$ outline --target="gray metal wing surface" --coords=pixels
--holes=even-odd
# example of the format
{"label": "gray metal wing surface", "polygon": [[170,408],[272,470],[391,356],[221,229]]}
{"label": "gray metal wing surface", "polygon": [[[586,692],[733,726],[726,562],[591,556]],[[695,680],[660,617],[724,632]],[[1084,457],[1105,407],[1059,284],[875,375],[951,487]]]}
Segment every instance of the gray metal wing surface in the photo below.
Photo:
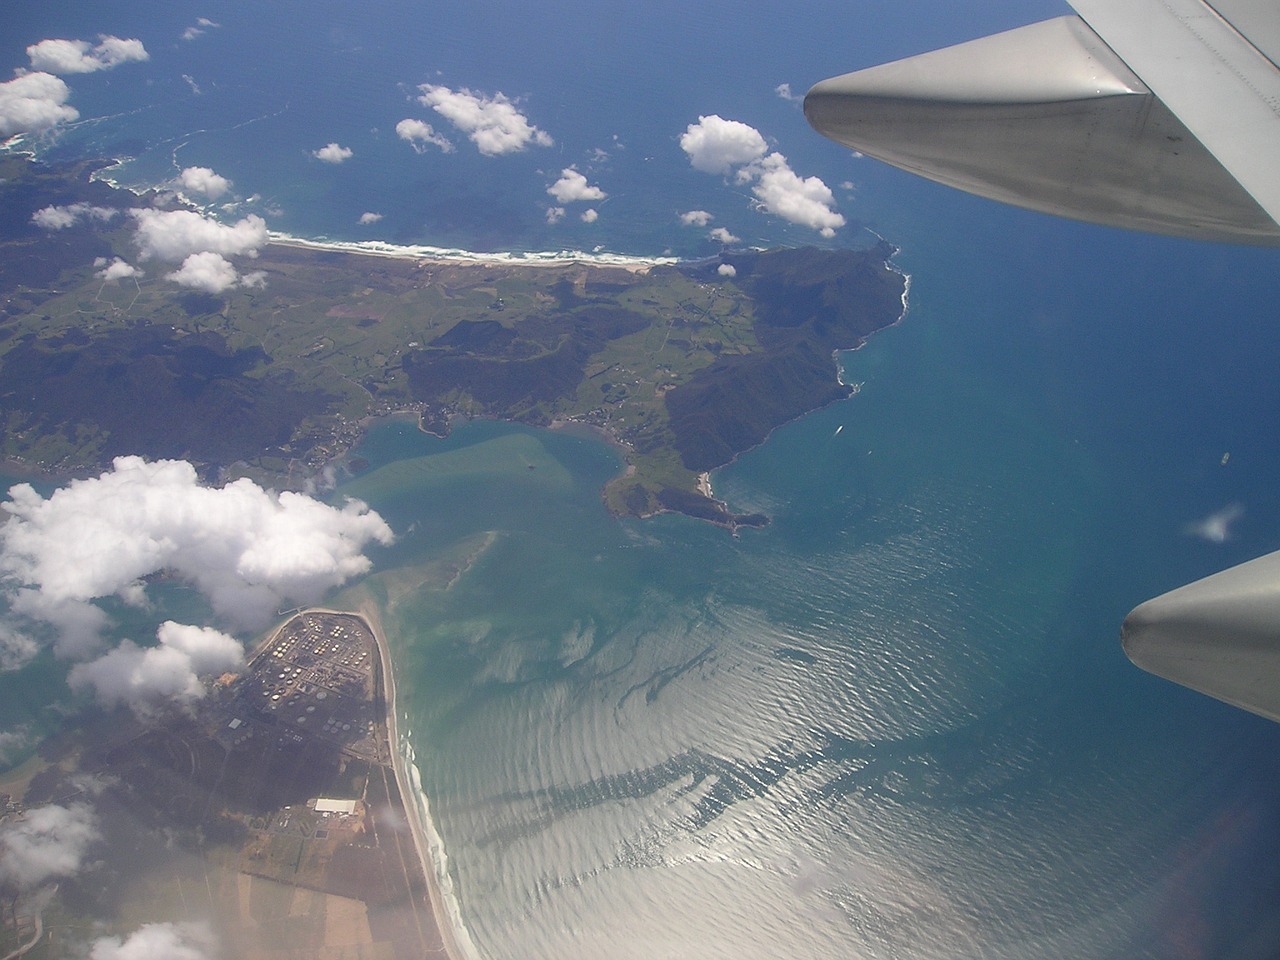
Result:
{"label": "gray metal wing surface", "polygon": [[[1280,244],[1280,182],[1266,174],[1280,155],[1280,73],[1272,61],[1202,0],[1076,0],[1082,17],[1063,17],[819,82],[805,96],[805,114],[817,131],[860,152],[960,189],[1041,211],[1104,224],[1205,239],[1264,244]],[[1224,0],[1239,9],[1241,22],[1271,24],[1280,14],[1261,10],[1257,0]]]}
{"label": "gray metal wing surface", "polygon": [[[1069,0],[1080,16],[1059,18],[822,81],[807,93],[804,112],[817,131],[859,152],[963,190],[1033,209],[1093,222],[1208,240],[1280,245],[1280,3],[1270,0]],[[1131,660],[1150,672],[1280,722],[1280,555],[1279,551],[1172,591],[1135,607],[1122,627],[1122,643]]]}

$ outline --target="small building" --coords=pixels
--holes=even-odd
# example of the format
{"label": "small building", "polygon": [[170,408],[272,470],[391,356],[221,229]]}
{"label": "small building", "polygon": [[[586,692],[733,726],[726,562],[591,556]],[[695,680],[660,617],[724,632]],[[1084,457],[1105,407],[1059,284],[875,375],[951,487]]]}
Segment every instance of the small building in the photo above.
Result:
{"label": "small building", "polygon": [[315,802],[315,813],[334,813],[348,815],[354,814],[358,801],[354,800],[344,800],[324,798],[318,798]]}

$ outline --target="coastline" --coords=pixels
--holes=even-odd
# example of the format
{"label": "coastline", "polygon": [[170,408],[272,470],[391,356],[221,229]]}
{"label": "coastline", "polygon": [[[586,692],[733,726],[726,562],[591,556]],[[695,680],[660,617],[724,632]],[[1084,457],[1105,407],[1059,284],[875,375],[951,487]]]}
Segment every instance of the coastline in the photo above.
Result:
{"label": "coastline", "polygon": [[[444,946],[444,951],[449,960],[474,960],[478,955],[464,927],[456,901],[448,900],[441,884],[445,866],[442,843],[424,808],[424,796],[417,778],[408,768],[409,761],[402,750],[397,717],[396,694],[389,645],[382,627],[380,612],[372,600],[366,599],[355,605],[354,611],[312,607],[300,612],[311,612],[355,615],[364,621],[373,636],[378,651],[383,680],[390,759],[410,830],[428,888],[431,908]],[[437,847],[440,853],[433,859],[432,850]]]}
{"label": "coastline", "polygon": [[[651,278],[626,281],[664,285],[667,274],[678,275],[672,265],[703,264],[708,275],[716,273],[710,266],[718,259],[748,257],[747,251],[688,262],[677,257],[645,257],[606,253],[588,253],[577,250],[519,252],[507,251],[480,253],[463,249],[414,244],[395,244],[380,240],[331,241],[326,238],[309,239],[271,230],[268,242],[289,262],[337,253],[352,259],[342,268],[359,272],[361,257],[382,257],[384,263],[398,261],[395,277],[412,276],[408,283],[416,283],[415,269],[440,266],[464,275],[473,284],[517,276],[529,277],[539,273],[538,267],[551,268],[535,282],[572,280],[582,283],[597,270],[606,274],[602,283],[623,281],[623,270],[642,276],[655,267],[668,267]],[[309,445],[296,452],[286,446],[276,455],[272,448],[234,451],[240,459],[209,461],[211,466],[219,466],[219,478],[242,473],[267,486],[312,491],[314,473],[348,456],[377,419],[398,414],[414,416],[418,429],[433,436],[447,436],[451,422],[460,418],[456,407],[450,408],[448,396],[414,401],[396,394],[375,414],[371,409],[378,396],[366,389],[370,400],[348,420],[345,416],[329,417],[306,438]],[[744,426],[752,437],[759,432],[758,440],[740,449],[732,449],[736,444],[708,443],[701,439],[696,424],[690,444],[703,444],[713,455],[694,457],[698,471],[671,484],[647,485],[643,506],[624,505],[619,496],[608,500],[615,515],[643,517],[662,512],[678,512],[733,528],[738,520],[712,492],[711,473],[735,461],[739,455],[767,441],[774,429],[811,411],[804,406],[815,401],[830,400],[830,391],[807,387],[810,380],[825,385],[832,374],[803,365],[784,385],[794,389],[777,407],[778,416],[738,415],[736,436],[742,441]],[[546,425],[539,417],[526,418],[527,411],[502,408],[509,398],[494,403],[495,409],[484,414],[494,418],[565,430],[581,430],[605,441],[617,451],[624,461],[634,466],[635,448],[605,415],[595,424],[589,420],[597,411],[562,413]],[[902,277],[900,300],[891,326],[901,323],[908,313],[911,276],[893,265],[889,258],[898,250],[883,241],[875,249],[843,252],[856,255],[873,254],[884,257],[883,268]],[[850,346],[841,345],[839,336],[822,336],[822,346],[835,345],[831,352],[834,380],[852,394],[857,389],[846,384],[840,356],[843,352],[859,349],[870,333],[849,337]],[[74,467],[55,473],[41,463],[25,462],[23,471],[13,471],[22,479],[57,483],[61,473],[88,474],[106,465]],[[804,283],[831,283],[830,277],[821,273],[813,275],[801,270]],[[765,285],[797,280],[785,271],[776,276],[769,274]],[[824,263],[841,251],[815,251],[811,252]],[[802,250],[783,250],[778,255],[796,260]],[[512,359],[496,348],[491,360],[505,362]],[[456,375],[465,383],[475,372],[469,367]],[[658,491],[671,494],[660,506],[653,496]],[[734,401],[747,410],[751,404],[738,395]],[[778,359],[767,355],[762,361],[766,366]],[[103,175],[115,190],[125,189]],[[190,208],[191,199],[178,196],[179,200]],[[856,334],[860,326],[856,324],[845,333]],[[114,169],[111,164],[104,164],[98,172]],[[270,463],[262,460],[268,453],[274,458]],[[764,258],[768,250],[750,256]],[[666,397],[668,391],[665,387],[657,396]],[[890,307],[887,298],[883,305],[887,314]],[[386,351],[393,357],[394,342]],[[311,358],[315,347],[301,358]],[[691,383],[674,387],[679,392]],[[700,273],[689,277],[698,282]],[[285,251],[292,251],[292,256],[284,257]],[[374,263],[365,261],[371,270]]]}
{"label": "coastline", "polygon": [[[485,253],[463,249],[420,244],[398,244],[377,239],[344,241],[321,238],[311,239],[273,230],[268,232],[268,244],[326,252],[335,252],[416,260],[442,264],[461,263],[535,267],[563,267],[577,264],[618,267],[645,274],[651,267],[676,265],[687,261],[683,258],[672,256],[642,256],[563,249],[558,251],[504,251]],[[186,195],[172,181],[146,187],[129,187],[113,177],[110,172],[128,162],[128,156],[99,159],[89,177],[90,182],[101,182],[116,190],[141,197],[156,191],[165,191],[186,208],[204,214],[213,206]],[[38,163],[44,162],[35,149],[23,149],[23,144],[19,141],[9,143],[8,152],[23,155]]]}
{"label": "coastline", "polygon": [[677,257],[643,257],[619,254],[597,253],[576,250],[484,253],[455,248],[445,248],[426,245],[405,245],[376,240],[354,241],[312,240],[276,231],[268,231],[269,244],[307,250],[415,260],[442,265],[464,263],[527,267],[564,267],[578,264],[603,267],[617,267],[642,274],[657,266],[675,266],[685,261]]}

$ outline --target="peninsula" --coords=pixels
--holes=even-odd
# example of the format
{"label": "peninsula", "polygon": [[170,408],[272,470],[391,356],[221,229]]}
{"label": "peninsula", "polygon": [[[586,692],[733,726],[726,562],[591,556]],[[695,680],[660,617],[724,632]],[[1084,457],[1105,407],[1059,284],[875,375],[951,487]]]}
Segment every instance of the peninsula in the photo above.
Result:
{"label": "peninsula", "polygon": [[540,426],[581,424],[618,443],[629,468],[603,491],[606,504],[617,515],[646,516],[666,509],[729,525],[763,523],[766,518],[734,516],[699,479],[759,443],[776,427],[852,392],[839,381],[834,351],[857,347],[872,333],[899,320],[904,309],[906,278],[887,264],[893,249],[728,251],[710,260],[684,263],[428,256],[409,248],[366,252],[275,238],[252,263],[262,282],[213,295],[181,288],[144,263],[145,276],[103,280],[94,263],[137,257],[127,216],[91,219],[57,230],[42,229],[31,217],[48,204],[86,203],[108,210],[154,201],[85,180],[87,169],[55,170],[12,157],[0,161],[0,262],[9,265],[0,275],[0,415],[5,423],[3,455],[13,464],[61,474],[94,471],[122,453],[187,458],[214,476],[246,472],[286,486],[347,453],[370,417],[411,410],[429,432],[444,434],[458,418],[496,418]]}

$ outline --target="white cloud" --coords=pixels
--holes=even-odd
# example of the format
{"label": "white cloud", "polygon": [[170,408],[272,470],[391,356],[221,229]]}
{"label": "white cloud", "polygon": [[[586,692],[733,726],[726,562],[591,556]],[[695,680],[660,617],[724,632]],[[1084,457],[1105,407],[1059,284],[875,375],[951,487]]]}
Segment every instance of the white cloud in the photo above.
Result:
{"label": "white cloud", "polygon": [[332,164],[340,164],[353,156],[353,152],[350,148],[344,147],[335,142],[331,142],[325,146],[314,151],[312,155],[321,161]]}
{"label": "white cloud", "polygon": [[383,219],[383,214],[375,212],[363,212],[359,218],[358,222],[362,225],[370,225],[378,222]]}
{"label": "white cloud", "polygon": [[196,24],[186,28],[181,35],[181,39],[189,41],[204,34],[207,29],[215,29],[220,27],[221,25],[205,17],[199,17]]}
{"label": "white cloud", "polygon": [[571,166],[562,170],[560,178],[545,191],[561,204],[581,201],[602,200],[608,195],[597,186],[590,185],[584,175]]}
{"label": "white cloud", "polygon": [[593,209],[588,209],[582,213],[580,219],[586,223],[595,223],[599,216],[598,211],[592,208]]}
{"label": "white cloud", "polygon": [[803,98],[793,93],[789,83],[784,82],[775,87],[775,93],[782,99],[795,102],[802,101]]}
{"label": "white cloud", "polygon": [[399,138],[412,144],[419,153],[424,152],[424,144],[433,144],[445,152],[453,152],[455,148],[451,141],[435,131],[431,125],[421,120],[407,118],[398,122],[395,128],[396,133]]}
{"label": "white cloud", "polygon": [[79,74],[111,69],[127,62],[148,60],[149,56],[141,41],[136,39],[123,39],[112,36],[101,36],[100,41],[96,46],[82,40],[46,39],[26,48],[33,70],[59,74]]}
{"label": "white cloud", "polygon": [[36,211],[31,218],[32,223],[46,230],[59,230],[73,226],[80,218],[71,206],[49,206]]}
{"label": "white cloud", "polygon": [[732,166],[749,163],[763,157],[768,150],[763,136],[754,128],[738,121],[726,120],[716,115],[700,116],[697,124],[690,124],[680,138],[680,146],[688,155],[694,168],[704,172],[719,174],[728,174]]}
{"label": "white cloud", "polygon": [[158,646],[144,649],[128,641],[94,661],[75,665],[69,673],[68,680],[73,689],[91,688],[102,705],[109,708],[122,703],[145,717],[162,701],[174,701],[187,706],[204,697],[207,691],[200,678],[238,669],[244,662],[243,647],[234,637],[211,628],[186,625],[167,620],[157,631]]}
{"label": "white cloud", "polygon": [[741,242],[739,237],[732,234],[727,228],[721,227],[717,227],[710,231],[709,236],[716,241],[727,245]]}
{"label": "white cloud", "polygon": [[488,97],[465,88],[455,91],[440,85],[422,84],[420,90],[419,102],[433,109],[448,120],[474,142],[481,153],[492,156],[521,151],[531,144],[546,147],[554,145],[551,136],[530,123],[513,102],[500,92]]}
{"label": "white cloud", "polygon": [[11,882],[21,891],[31,891],[50,879],[71,876],[78,872],[90,845],[100,839],[96,817],[88,804],[74,803],[68,806],[48,805],[29,810],[21,819],[9,821],[0,826],[0,880]]}
{"label": "white cloud", "polygon": [[74,121],[80,116],[77,110],[65,104],[71,93],[65,82],[49,73],[37,72],[22,75],[0,84],[0,138],[22,133],[37,133],[53,128],[59,123]]}
{"label": "white cloud", "polygon": [[800,178],[791,168],[782,154],[775,152],[747,168],[746,172],[758,181],[751,190],[758,200],[758,208],[792,222],[815,229],[824,237],[833,237],[836,229],[845,225],[846,219],[832,208],[835,201],[832,192],[819,177]]}
{"label": "white cloud", "polygon": [[185,190],[203,194],[213,201],[218,199],[230,190],[231,182],[226,178],[215,173],[211,168],[194,166],[183,168],[177,180]]}
{"label": "white cloud", "polygon": [[[26,633],[9,624],[0,622],[0,672],[6,672],[18,669],[30,662],[39,653],[39,646],[35,640]],[[0,733],[0,764],[4,763],[3,733]]]}
{"label": "white cloud", "polygon": [[240,277],[233,265],[220,254],[212,251],[203,251],[186,256],[178,270],[167,275],[167,279],[181,286],[212,294],[221,293],[238,285],[240,281]]}
{"label": "white cloud", "polygon": [[165,211],[141,209],[131,212],[137,222],[135,240],[143,259],[159,259],[178,264],[194,253],[210,251],[226,256],[242,255],[255,256],[259,247],[267,243],[268,235],[265,220],[252,214],[232,225],[225,225],[189,210]]}
{"label": "white cloud", "polygon": [[556,224],[566,215],[566,211],[564,207],[555,206],[546,208],[546,219],[549,224]]}
{"label": "white cloud", "polygon": [[207,925],[202,923],[182,923],[158,922],[145,924],[124,940],[111,936],[101,937],[94,941],[89,953],[89,960],[209,960],[217,955],[217,940]]}
{"label": "white cloud", "polygon": [[736,166],[735,181],[740,184],[751,183],[757,209],[818,231],[825,237],[833,237],[836,229],[845,225],[846,219],[834,209],[834,195],[819,177],[801,178],[792,170],[784,156],[779,152],[768,153],[764,137],[754,127],[713,115],[700,117],[698,123],[690,125],[680,139],[681,148],[687,153],[694,168],[705,172],[728,175]]}
{"label": "white cloud", "polygon": [[736,276],[737,271],[733,265],[725,263],[726,264],[720,264],[717,270],[718,275],[728,278],[732,278]]}
{"label": "white cloud", "polygon": [[98,258],[95,262],[95,266],[100,268],[95,275],[107,281],[111,281],[139,276],[141,271],[117,256],[110,263],[105,262],[105,258]]}
{"label": "white cloud", "polygon": [[1231,526],[1244,515],[1244,507],[1238,503],[1232,503],[1200,520],[1186,526],[1184,532],[1212,543],[1223,543],[1232,538]]}
{"label": "white cloud", "polygon": [[0,731],[0,764],[10,765],[19,754],[34,745],[36,739],[32,734],[29,726],[25,725],[16,728]]}
{"label": "white cloud", "polygon": [[692,210],[680,214],[680,220],[684,225],[702,227],[707,225],[713,218],[712,214],[703,210]]}
{"label": "white cloud", "polygon": [[73,204],[62,206],[49,206],[36,211],[31,219],[34,224],[48,230],[64,229],[73,225],[83,219],[92,219],[106,223],[118,213],[116,209],[96,206],[81,202]]}
{"label": "white cloud", "polygon": [[201,486],[190,463],[121,457],[99,477],[72,481],[45,499],[27,483],[10,488],[10,500],[0,506],[11,517],[0,529],[0,565],[13,614],[52,625],[63,634],[55,650],[64,655],[83,655],[106,624],[106,614],[91,601],[111,595],[133,600],[145,595],[144,578],[163,570],[201,590],[216,614],[238,629],[260,628],[286,600],[290,606],[315,602],[328,590],[370,569],[362,550],[371,542],[390,543],[394,537],[382,517],[357,500],[337,509],[300,493],[267,491],[245,478],[217,489]]}
{"label": "white cloud", "polygon": [[[98,607],[89,602],[73,601],[62,602],[36,589],[28,587],[16,589],[10,596],[9,608],[10,616],[48,625],[58,633],[52,648],[58,656],[70,658],[85,656],[96,652],[101,646],[101,635],[108,623],[107,615]],[[18,629],[12,624],[8,624],[8,629]]]}

